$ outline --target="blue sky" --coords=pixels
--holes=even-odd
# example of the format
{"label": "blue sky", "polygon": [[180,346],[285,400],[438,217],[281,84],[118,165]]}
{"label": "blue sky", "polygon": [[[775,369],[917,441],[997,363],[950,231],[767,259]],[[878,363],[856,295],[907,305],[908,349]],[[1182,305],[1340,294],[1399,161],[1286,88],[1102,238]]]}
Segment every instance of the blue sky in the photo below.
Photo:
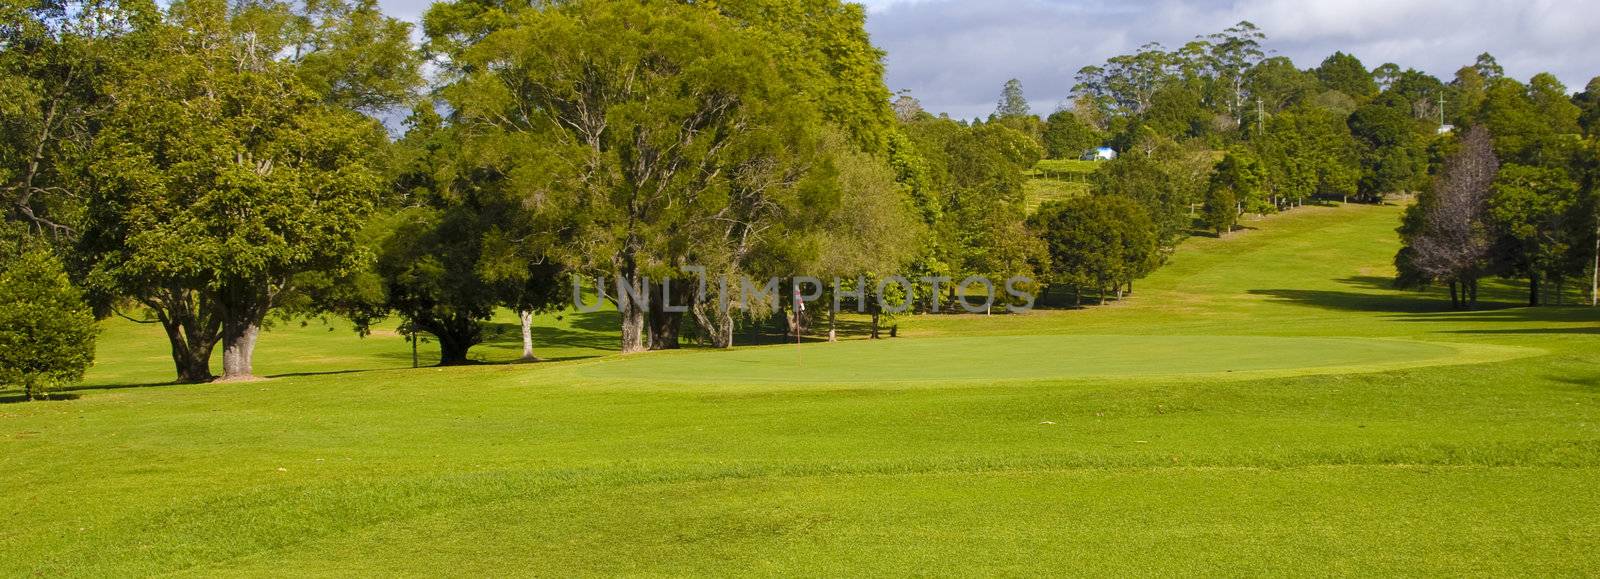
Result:
{"label": "blue sky", "polygon": [[[1173,48],[1199,35],[1219,31],[1240,20],[1251,20],[1268,34],[1267,47],[1293,59],[1302,68],[1313,66],[1336,49],[1354,53],[1371,68],[1388,61],[1446,78],[1483,51],[1494,53],[1509,75],[1524,79],[1540,71],[1552,72],[1575,91],[1600,72],[1600,0],[1133,0],[1092,2],[1080,0],[865,0],[873,42],[888,51],[886,80],[891,90],[909,89],[930,110],[968,119],[990,113],[1006,79],[1020,78],[1036,113],[1049,113],[1065,98],[1077,69],[1155,40]],[[390,13],[413,20],[431,3],[427,0],[380,0]]]}

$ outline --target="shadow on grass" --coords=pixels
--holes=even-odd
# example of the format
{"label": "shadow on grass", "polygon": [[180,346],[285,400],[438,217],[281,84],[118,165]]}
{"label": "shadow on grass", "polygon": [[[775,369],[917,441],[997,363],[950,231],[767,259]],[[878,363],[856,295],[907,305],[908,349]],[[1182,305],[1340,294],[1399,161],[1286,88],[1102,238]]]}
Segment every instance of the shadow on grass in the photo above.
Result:
{"label": "shadow on grass", "polygon": [[[1248,290],[1248,294],[1270,297],[1278,300],[1326,310],[1405,314],[1458,314],[1463,311],[1452,308],[1447,294],[1435,287],[1425,291],[1403,292],[1395,289],[1390,278],[1375,276],[1354,276],[1335,280],[1353,290],[1263,289]],[[1513,301],[1501,301],[1507,292],[1498,286],[1492,286],[1481,292],[1476,311],[1490,311],[1515,308],[1520,304]]]}
{"label": "shadow on grass", "polygon": [[1508,335],[1523,334],[1536,335],[1540,334],[1549,335],[1600,335],[1600,327],[1570,327],[1568,328],[1540,328],[1518,329],[1491,329],[1457,330],[1450,332],[1460,334],[1496,335]]}
{"label": "shadow on grass", "polygon": [[[82,396],[76,393],[64,392],[61,391],[66,389],[59,388],[48,393],[41,398],[33,400],[31,402],[69,401],[78,399]],[[22,391],[7,391],[0,394],[0,404],[9,404],[29,402],[30,401]]]}
{"label": "shadow on grass", "polygon": [[[615,315],[611,315],[610,325],[603,325],[607,316],[597,314],[566,314],[566,318],[573,320],[572,325],[579,330],[536,325],[531,328],[534,348],[536,352],[541,348],[553,347],[613,351],[620,350],[618,334],[620,322]],[[520,324],[490,322],[483,324],[483,345],[521,349]]]}
{"label": "shadow on grass", "polygon": [[362,373],[373,371],[375,369],[344,369],[342,370],[312,371],[292,372],[265,375],[264,378],[285,378],[292,377],[323,376]]}

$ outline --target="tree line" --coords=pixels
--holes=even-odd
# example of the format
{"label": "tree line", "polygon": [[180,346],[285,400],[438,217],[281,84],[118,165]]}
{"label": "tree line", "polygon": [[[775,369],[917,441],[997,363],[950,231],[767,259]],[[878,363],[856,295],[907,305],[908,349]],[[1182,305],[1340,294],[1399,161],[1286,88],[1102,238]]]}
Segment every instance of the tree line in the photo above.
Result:
{"label": "tree line", "polygon": [[[718,309],[718,283],[696,299],[691,265],[711,279],[821,276],[871,283],[891,274],[1025,273],[1031,265],[993,248],[990,240],[1027,243],[1017,183],[1038,152],[1016,149],[996,158],[988,145],[1004,134],[975,134],[953,154],[909,135],[896,119],[883,80],[882,53],[868,42],[861,7],[832,0],[644,1],[440,2],[425,12],[417,44],[412,25],[384,15],[373,0],[184,0],[176,2],[32,0],[8,3],[0,17],[0,90],[7,93],[0,164],[8,231],[25,242],[17,268],[33,267],[41,251],[73,282],[58,288],[84,311],[160,325],[167,337],[179,382],[213,380],[210,360],[220,347],[223,379],[248,379],[261,330],[280,318],[333,314],[353,319],[363,332],[385,317],[397,317],[407,335],[429,334],[440,343],[441,364],[464,363],[498,307],[521,313],[525,338],[533,315],[568,303],[575,279],[610,278],[622,285],[585,289],[614,300],[617,289],[658,299],[620,301],[620,350],[675,349],[683,338],[731,347],[737,326],[783,317],[797,333],[819,320],[780,311]],[[936,304],[940,296],[903,294],[895,298]],[[928,250],[947,234],[960,242]],[[873,326],[888,313],[873,303]]]}
{"label": "tree line", "polygon": [[[1416,199],[1399,230],[1406,247],[1396,259],[1400,287],[1451,286],[1460,306],[1471,306],[1479,277],[1494,276],[1528,279],[1530,305],[1559,301],[1573,279],[1595,274],[1597,133],[1600,129],[1600,76],[1573,96],[1552,74],[1540,73],[1523,82],[1507,77],[1492,55],[1482,54],[1447,81],[1388,62],[1369,70],[1356,56],[1337,51],[1309,70],[1265,49],[1266,34],[1248,21],[1198,38],[1173,51],[1154,43],[1079,70],[1073,90],[1049,116],[1034,115],[1016,79],[1004,85],[995,112],[986,119],[955,121],[922,113],[914,98],[903,94],[895,108],[913,125],[941,122],[973,129],[999,125],[1026,136],[1050,159],[1075,159],[1102,145],[1121,153],[1092,172],[1090,195],[1043,204],[1027,223],[1047,249],[1039,264],[1045,281],[1074,288],[1076,298],[1130,292],[1133,281],[1158,267],[1182,238],[1204,231],[1223,236],[1237,228],[1243,216],[1288,210],[1308,202],[1380,202],[1387,198]],[[1499,162],[1487,177],[1459,174]]]}

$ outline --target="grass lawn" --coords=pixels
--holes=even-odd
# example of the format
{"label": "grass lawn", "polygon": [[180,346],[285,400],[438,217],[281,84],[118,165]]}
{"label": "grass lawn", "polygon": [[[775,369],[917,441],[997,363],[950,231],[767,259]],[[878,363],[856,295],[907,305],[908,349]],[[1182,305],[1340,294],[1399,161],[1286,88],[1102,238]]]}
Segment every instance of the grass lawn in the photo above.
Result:
{"label": "grass lawn", "polygon": [[[172,372],[158,328],[107,321],[96,368],[70,400],[0,404],[0,575],[226,575],[971,574],[1591,574],[1600,565],[1600,313],[1585,307],[1518,309],[1521,287],[1486,286],[1482,312],[1450,312],[1443,297],[1389,289],[1398,206],[1308,207],[1252,222],[1228,238],[1194,238],[1125,301],[1081,310],[1041,310],[1026,314],[899,317],[899,339],[614,356],[614,314],[566,315],[539,320],[539,354],[556,362],[411,369],[409,345],[390,331],[359,339],[340,322],[282,323],[264,335],[257,353],[258,383],[163,385]],[[508,362],[521,352],[511,316],[503,318],[477,356]]]}

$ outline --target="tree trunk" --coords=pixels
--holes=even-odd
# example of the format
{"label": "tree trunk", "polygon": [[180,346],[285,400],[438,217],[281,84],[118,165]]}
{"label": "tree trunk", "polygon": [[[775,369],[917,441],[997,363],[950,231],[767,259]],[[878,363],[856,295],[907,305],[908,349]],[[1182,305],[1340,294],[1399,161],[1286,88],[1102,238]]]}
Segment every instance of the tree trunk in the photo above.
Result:
{"label": "tree trunk", "polygon": [[1478,285],[1478,280],[1475,278],[1470,280],[1467,287],[1468,295],[1467,309],[1471,310],[1475,309],[1477,303]]}
{"label": "tree trunk", "polygon": [[1452,309],[1461,309],[1461,301],[1458,297],[1458,281],[1452,280],[1449,284],[1449,288],[1452,305]]}
{"label": "tree trunk", "polygon": [[679,341],[682,313],[676,312],[655,311],[656,307],[652,306],[649,322],[649,349],[656,350],[678,349],[680,346]]}
{"label": "tree trunk", "polygon": [[267,282],[257,282],[241,280],[232,280],[220,292],[218,301],[222,317],[223,365],[223,380],[243,380],[253,378],[253,353],[261,328],[272,302],[270,286]]}
{"label": "tree trunk", "polygon": [[223,380],[243,380],[253,378],[253,353],[260,330],[260,321],[247,318],[229,320],[224,323],[223,340]]}
{"label": "tree trunk", "polygon": [[1540,295],[1540,280],[1537,272],[1532,272],[1529,277],[1530,278],[1528,304],[1530,306],[1538,306]]}
{"label": "tree trunk", "polygon": [[[634,300],[618,295],[621,318],[621,353],[628,354],[646,351],[648,347],[646,342],[647,336],[648,308]],[[644,287],[643,280],[634,276],[619,276],[620,282],[632,288],[641,296],[648,296],[648,287]]]}
{"label": "tree trunk", "polygon": [[415,327],[433,335],[440,345],[440,366],[449,366],[462,365],[470,363],[468,356],[470,348],[482,341],[482,329],[477,320],[466,314],[457,314],[442,319],[426,318],[412,322]]}
{"label": "tree trunk", "polygon": [[680,307],[687,306],[692,294],[685,289],[689,284],[680,282],[677,296],[669,290],[673,282],[665,281],[658,284],[650,284],[653,294],[649,304],[648,315],[649,349],[654,350],[679,349],[679,338],[683,312],[668,311],[668,306]]}
{"label": "tree trunk", "polygon": [[435,335],[440,345],[440,366],[454,366],[463,365],[469,363],[468,354],[471,344],[459,336],[454,336],[449,332]]}
{"label": "tree trunk", "polygon": [[163,322],[163,327],[166,331],[171,348],[171,353],[175,366],[178,383],[198,383],[209,382],[214,378],[209,366],[211,354],[215,341],[206,344],[204,340],[192,341],[185,337],[183,329],[180,324]]}
{"label": "tree trunk", "polygon": [[205,294],[178,289],[168,289],[157,292],[154,297],[141,301],[155,313],[168,337],[178,383],[195,383],[208,382],[214,378],[209,366],[212,351],[220,337],[221,317],[211,299]]}
{"label": "tree trunk", "polygon": [[870,339],[880,339],[879,329],[880,325],[880,313],[875,310],[871,313],[870,332]]}
{"label": "tree trunk", "polygon": [[828,342],[837,342],[836,331],[836,316],[837,312],[832,308],[830,308],[828,318]]}
{"label": "tree trunk", "polygon": [[731,312],[723,309],[713,299],[702,303],[695,304],[691,310],[697,323],[711,343],[712,347],[724,349],[732,347],[734,340],[734,325]]}
{"label": "tree trunk", "polygon": [[518,312],[520,324],[523,349],[521,360],[531,362],[538,360],[533,351],[532,326],[533,312],[528,310],[522,310]]}

